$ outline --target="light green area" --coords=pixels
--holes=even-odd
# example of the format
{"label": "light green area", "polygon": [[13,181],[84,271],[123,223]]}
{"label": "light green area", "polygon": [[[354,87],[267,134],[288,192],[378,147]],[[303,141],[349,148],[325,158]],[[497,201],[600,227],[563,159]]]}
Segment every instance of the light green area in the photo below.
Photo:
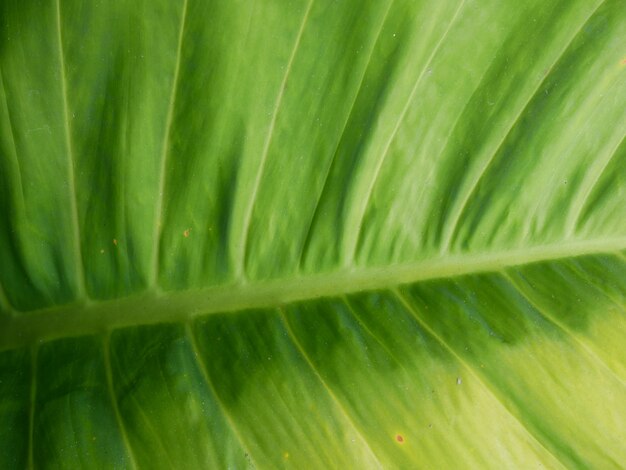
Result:
{"label": "light green area", "polygon": [[0,468],[621,468],[626,460],[626,123],[626,2],[622,0],[441,0],[268,0],[102,0],[3,0],[0,9]]}

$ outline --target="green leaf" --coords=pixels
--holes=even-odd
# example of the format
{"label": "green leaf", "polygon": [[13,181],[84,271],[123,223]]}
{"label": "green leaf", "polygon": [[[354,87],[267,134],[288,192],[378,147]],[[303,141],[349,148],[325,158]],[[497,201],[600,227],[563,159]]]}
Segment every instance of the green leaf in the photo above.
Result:
{"label": "green leaf", "polygon": [[626,120],[626,3],[622,0],[443,0],[151,1],[4,0],[0,8],[0,468],[619,468],[626,460]]}

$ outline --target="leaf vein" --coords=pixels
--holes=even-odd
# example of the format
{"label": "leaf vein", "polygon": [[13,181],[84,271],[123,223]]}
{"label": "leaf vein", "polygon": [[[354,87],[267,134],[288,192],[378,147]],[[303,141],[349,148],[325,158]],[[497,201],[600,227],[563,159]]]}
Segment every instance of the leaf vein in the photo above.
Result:
{"label": "leaf vein", "polygon": [[408,372],[405,367],[403,362],[385,345],[382,339],[363,322],[359,320],[359,315],[355,309],[350,302],[346,295],[341,295],[340,297],[342,301],[348,308],[359,325],[372,339],[378,343],[393,360],[408,376]]}
{"label": "leaf vein", "polygon": [[429,66],[450,32],[467,0],[461,0],[442,36],[437,43],[425,63],[412,88],[408,98],[403,108],[381,155],[376,163],[372,177],[366,189],[365,194],[359,207],[357,215],[357,223],[354,231],[353,229],[354,236],[350,239],[345,259],[346,263],[350,262],[354,263],[358,241],[361,237],[361,232],[363,229],[363,222],[367,208],[384,162],[397,133],[409,109],[418,88]]}
{"label": "leaf vein", "polygon": [[21,211],[25,205],[24,198],[22,178],[19,159],[18,156],[18,151],[15,136],[15,131],[12,120],[8,102],[8,95],[4,81],[1,65],[0,66],[0,87],[2,90],[4,97],[3,101],[7,115],[7,122],[10,133],[10,139],[13,150],[13,154],[10,156],[14,159],[16,171],[15,173],[16,179],[16,183],[21,199],[20,201],[22,206]]}
{"label": "leaf vein", "polygon": [[330,162],[326,170],[323,182],[321,186],[321,190],[317,197],[316,203],[303,240],[303,246],[299,258],[298,268],[301,268],[306,250],[306,248],[309,243],[313,228],[321,202],[328,185],[331,172],[334,165],[337,160],[338,151],[346,131],[355,106],[358,100],[370,64],[374,54],[374,50],[384,28],[386,20],[393,4],[395,0],[390,0],[388,7],[384,15],[379,29],[372,47],[372,51],[369,56],[354,97],[349,109],[336,145]]}
{"label": "leaf vein", "polygon": [[590,178],[587,178],[583,184],[584,189],[578,194],[581,194],[577,201],[572,204],[574,210],[570,215],[566,224],[568,235],[572,236],[584,210],[585,205],[591,196],[595,188],[599,183],[603,175],[613,159],[614,159],[622,145],[626,142],[626,134],[625,134],[602,162]]}
{"label": "leaf vein", "polygon": [[588,356],[602,368],[606,370],[613,378],[626,388],[626,382],[603,360],[599,357],[595,351],[573,334],[570,328],[558,320],[545,309],[540,307],[515,281],[508,273],[502,270],[501,274],[522,298],[536,311],[561,331],[575,343]]}
{"label": "leaf vein", "polygon": [[251,453],[245,444],[243,439],[238,430],[230,413],[220,398],[209,375],[206,365],[199,350],[192,326],[191,322],[187,322],[185,326],[185,331],[194,357],[199,367],[202,376],[209,390],[232,432],[237,439],[240,446],[249,457],[252,462],[254,467],[258,467],[253,458]]}
{"label": "leaf vein", "polygon": [[278,308],[281,319],[290,340],[328,394],[346,420],[354,430],[359,438],[365,446],[365,448],[379,468],[382,468],[382,464],[374,452],[362,433],[358,428],[340,401],[314,364],[295,335],[286,317],[286,314],[282,308]]}
{"label": "leaf vein", "polygon": [[259,164],[253,185],[251,195],[243,216],[243,224],[242,233],[239,250],[239,254],[241,258],[237,266],[238,271],[235,276],[241,279],[244,276],[246,257],[247,256],[249,233],[253,211],[261,181],[263,176],[266,163],[274,131],[275,126],[289,76],[307,23],[315,0],[310,0],[306,9],[297,34],[277,96],[272,114],[272,116],[262,151]]}
{"label": "leaf vein", "polygon": [[404,307],[425,330],[433,338],[445,348],[452,357],[480,383],[483,387],[512,419],[519,424],[528,435],[535,442],[558,462],[562,465],[563,468],[567,468],[563,461],[542,443],[539,439],[514,412],[509,409],[502,400],[500,396],[488,384],[475,369],[471,364],[466,361],[441,337],[427,324],[425,320],[421,319],[419,314],[403,293],[396,289],[392,289],[394,294]]}
{"label": "leaf vein", "polygon": [[[248,284],[227,285],[179,292],[171,292],[166,295],[151,292],[114,300],[93,302],[87,306],[74,304],[31,310],[28,314],[0,317],[0,351],[30,344],[35,341],[45,341],[66,336],[90,334],[100,331],[104,328],[117,328],[177,321],[187,321],[200,315],[222,312],[231,312],[244,309],[269,308],[282,304],[316,298],[334,296],[368,290],[377,290],[434,279],[497,271],[509,267],[568,258],[616,253],[626,249],[626,237],[569,242],[500,252],[484,253],[477,255],[452,255],[446,258],[425,260],[387,267],[375,267],[357,270],[341,270],[331,273],[265,281]],[[75,321],[80,316],[81,322]]]}
{"label": "leaf vein", "polygon": [[151,283],[153,288],[156,288],[158,282],[159,268],[159,257],[162,229],[162,224],[164,201],[164,195],[166,187],[166,174],[170,143],[171,131],[174,115],[181,63],[183,39],[187,17],[188,0],[183,0],[176,55],[174,73],[172,80],[172,86],[170,94],[162,147],[161,151],[160,162],[158,188],[156,196],[156,204],[154,216],[152,258]]}
{"label": "leaf vein", "polygon": [[108,393],[123,443],[127,451],[131,466],[134,470],[138,468],[125,426],[119,408],[117,400],[117,396],[114,389],[113,381],[113,377],[110,359],[110,332],[107,332],[103,339],[103,352]]}
{"label": "leaf vein", "polygon": [[[480,169],[479,173],[472,182],[470,187],[461,201],[458,208],[453,214],[447,225],[449,229],[443,236],[441,247],[442,252],[446,252],[450,250],[450,245],[460,227],[460,221],[465,211],[472,196],[478,188],[481,181],[484,177],[514,129],[519,124],[520,120],[536,95],[551,74],[549,73],[542,78],[524,103],[508,128],[503,134],[502,138]],[[555,60],[553,60],[548,70],[552,71],[555,65],[559,62],[572,43],[578,36],[588,22],[604,2],[603,0],[594,8],[566,42],[564,46],[559,52]]]}
{"label": "leaf vein", "polygon": [[78,297],[86,298],[85,273],[82,255],[81,240],[75,177],[75,161],[71,137],[71,132],[69,118],[69,110],[65,58],[63,47],[61,12],[60,0],[56,0],[56,18],[58,35],[57,36],[59,58],[60,62],[61,82],[63,99],[64,127],[67,148],[68,168],[68,181],[72,230],[75,247],[75,266],[77,277],[77,281]]}

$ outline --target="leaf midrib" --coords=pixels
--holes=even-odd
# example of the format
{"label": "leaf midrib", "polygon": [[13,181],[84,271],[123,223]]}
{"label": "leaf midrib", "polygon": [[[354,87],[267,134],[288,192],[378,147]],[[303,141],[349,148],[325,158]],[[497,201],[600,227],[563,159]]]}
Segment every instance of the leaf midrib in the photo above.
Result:
{"label": "leaf midrib", "polygon": [[71,304],[24,312],[14,311],[7,315],[0,315],[0,351],[29,345],[41,341],[106,332],[118,328],[172,322],[185,322],[202,315],[277,307],[288,303],[374,290],[382,290],[404,284],[489,272],[500,272],[511,267],[541,262],[546,262],[591,255],[616,254],[626,249],[626,236],[588,240],[572,240],[555,244],[487,253],[454,255],[389,266],[345,269],[323,274],[232,284],[175,292],[158,292],[153,290],[118,299],[100,301],[83,299]]}

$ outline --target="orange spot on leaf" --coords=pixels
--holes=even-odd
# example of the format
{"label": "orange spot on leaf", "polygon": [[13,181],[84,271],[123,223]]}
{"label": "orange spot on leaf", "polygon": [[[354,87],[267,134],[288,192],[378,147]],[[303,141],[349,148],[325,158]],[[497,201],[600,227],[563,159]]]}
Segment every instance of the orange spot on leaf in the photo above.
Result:
{"label": "orange spot on leaf", "polygon": [[186,229],[183,233],[184,237],[187,238],[188,238],[190,234],[190,230],[192,229]]}
{"label": "orange spot on leaf", "polygon": [[404,442],[404,437],[402,435],[398,434],[397,436],[396,434],[396,438],[397,442],[402,443]]}
{"label": "orange spot on leaf", "polygon": [[118,243],[117,239],[113,239],[113,241],[112,241],[115,246],[119,245],[118,244]]}

